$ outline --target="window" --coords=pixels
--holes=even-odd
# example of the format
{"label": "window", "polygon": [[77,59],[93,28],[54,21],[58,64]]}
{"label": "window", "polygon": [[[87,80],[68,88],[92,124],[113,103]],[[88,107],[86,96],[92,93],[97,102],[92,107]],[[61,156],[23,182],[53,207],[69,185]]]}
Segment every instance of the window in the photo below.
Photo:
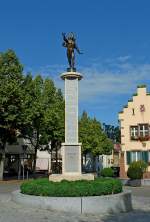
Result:
{"label": "window", "polygon": [[136,161],[141,160],[142,160],[142,152],[138,151],[136,153]]}
{"label": "window", "polygon": [[132,115],[135,115],[135,111],[133,107],[132,110]]}
{"label": "window", "polygon": [[148,152],[148,161],[150,164],[150,149]]}
{"label": "window", "polygon": [[136,161],[137,161],[137,152],[131,152],[131,162]]}
{"label": "window", "polygon": [[131,162],[131,153],[132,152],[128,151],[126,153],[126,162],[128,166]]}
{"label": "window", "polygon": [[131,138],[134,139],[135,137],[135,140],[138,136],[138,126],[131,126],[130,129],[131,134]]}
{"label": "window", "polygon": [[148,124],[140,124],[139,127],[139,136],[142,137],[149,136],[149,128]]}
{"label": "window", "polygon": [[134,126],[130,126],[130,139],[133,140],[141,140],[139,141],[149,140],[149,134],[150,136],[149,129],[149,125],[147,124],[141,124]]}
{"label": "window", "polygon": [[146,163],[149,162],[150,155],[150,151],[128,151],[126,152],[127,162],[128,166],[131,162],[141,160],[145,161]]}

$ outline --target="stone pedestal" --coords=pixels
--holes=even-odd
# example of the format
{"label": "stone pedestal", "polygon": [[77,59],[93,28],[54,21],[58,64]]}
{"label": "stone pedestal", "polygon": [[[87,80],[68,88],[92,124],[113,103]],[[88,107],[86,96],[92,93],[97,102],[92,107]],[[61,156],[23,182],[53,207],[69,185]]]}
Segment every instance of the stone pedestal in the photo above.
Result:
{"label": "stone pedestal", "polygon": [[75,144],[69,144],[63,143],[62,146],[61,150],[62,154],[62,174],[65,175],[77,175],[81,174],[81,143]]}
{"label": "stone pedestal", "polygon": [[70,71],[62,74],[61,77],[65,82],[65,143],[62,143],[61,154],[62,152],[62,175],[52,175],[48,178],[54,181],[59,181],[63,179],[71,180],[88,179],[94,179],[94,175],[90,174],[86,174],[82,175],[81,170],[81,143],[78,142],[78,85],[80,79],[81,81],[82,77],[83,76],[79,73],[74,71]]}

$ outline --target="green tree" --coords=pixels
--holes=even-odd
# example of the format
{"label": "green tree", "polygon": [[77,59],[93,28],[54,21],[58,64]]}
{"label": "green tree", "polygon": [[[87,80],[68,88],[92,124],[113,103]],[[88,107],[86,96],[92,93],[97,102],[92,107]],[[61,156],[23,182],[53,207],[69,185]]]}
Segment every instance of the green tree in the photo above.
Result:
{"label": "green tree", "polygon": [[104,123],[103,124],[103,130],[107,136],[109,138],[115,143],[120,143],[121,141],[121,134],[119,126],[116,126],[116,127],[112,125],[108,125]]}
{"label": "green tree", "polygon": [[29,74],[25,77],[24,86],[24,97],[22,119],[25,120],[21,130],[23,137],[29,139],[31,143],[34,148],[35,153],[34,154],[34,158],[33,171],[35,176],[36,158],[37,154],[37,150],[42,148],[44,144],[47,145],[47,149],[49,148],[48,145],[51,141],[51,145],[54,140],[61,141],[62,137],[63,137],[64,133],[62,129],[64,129],[64,124],[63,126],[64,120],[63,115],[64,111],[63,102],[63,98],[60,90],[57,90],[52,80],[48,79],[44,79],[39,75],[34,78]]}
{"label": "green tree", "polygon": [[64,123],[64,118],[65,120],[64,113],[65,108],[64,106],[64,102],[61,90],[59,88],[55,96],[55,102],[53,105],[52,109],[49,109],[46,114],[45,116],[46,120],[45,122],[46,128],[46,135],[48,135],[51,142],[51,156],[53,152],[54,155],[55,153],[55,163],[56,161],[55,169],[55,173],[60,173],[61,168],[60,167],[58,160],[58,152],[61,147],[61,144],[64,140],[64,132],[65,128]]}
{"label": "green tree", "polygon": [[96,118],[93,119],[89,117],[88,116],[86,112],[83,112],[83,113],[79,121],[79,139],[81,143],[82,141],[82,153],[85,154],[89,152],[90,152],[95,156],[102,154],[110,154],[113,148],[113,144],[112,142],[106,135],[102,130],[102,128],[100,122],[95,119]]}
{"label": "green tree", "polygon": [[20,115],[22,110],[21,104],[22,98],[22,86],[23,76],[22,71],[23,73],[23,67],[20,63],[20,62],[15,53],[13,50],[9,50],[3,53],[0,53],[0,142],[1,148],[3,151],[3,160],[5,157],[5,153],[6,143],[8,142],[12,142],[16,137],[16,133],[18,128],[21,123]]}

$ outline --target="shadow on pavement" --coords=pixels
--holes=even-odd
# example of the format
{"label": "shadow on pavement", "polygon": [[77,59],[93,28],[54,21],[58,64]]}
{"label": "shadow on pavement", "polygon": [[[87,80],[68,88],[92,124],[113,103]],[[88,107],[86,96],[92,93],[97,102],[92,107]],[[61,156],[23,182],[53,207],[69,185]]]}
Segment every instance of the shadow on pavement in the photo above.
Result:
{"label": "shadow on pavement", "polygon": [[113,215],[108,215],[102,216],[101,220],[99,221],[102,222],[135,222],[133,221],[138,222],[150,222],[150,209],[149,211],[141,210],[133,210],[133,211],[126,213],[120,213],[116,215],[117,214]]}

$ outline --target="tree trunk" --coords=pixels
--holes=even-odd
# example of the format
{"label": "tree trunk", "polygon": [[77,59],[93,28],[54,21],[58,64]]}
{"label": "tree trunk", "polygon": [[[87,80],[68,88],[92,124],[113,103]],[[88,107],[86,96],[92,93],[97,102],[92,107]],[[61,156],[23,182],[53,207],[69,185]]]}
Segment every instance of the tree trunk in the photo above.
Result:
{"label": "tree trunk", "polygon": [[94,155],[93,157],[93,172],[97,171],[96,170],[95,163],[96,165],[96,159]]}
{"label": "tree trunk", "polygon": [[22,179],[21,178],[21,158],[19,154],[18,156],[18,180]]}
{"label": "tree trunk", "polygon": [[56,162],[56,173],[59,173],[58,170],[59,172],[58,167],[58,152],[57,141],[56,144],[56,154],[55,152],[56,156],[55,155],[56,159],[55,157]]}
{"label": "tree trunk", "polygon": [[35,150],[33,164],[33,177],[35,180],[36,176],[36,165],[37,151],[38,147],[36,145]]}
{"label": "tree trunk", "polygon": [[36,136],[36,143],[34,156],[33,165],[33,178],[36,179],[36,163],[37,155],[37,151],[39,147],[39,131],[37,131]]}
{"label": "tree trunk", "polygon": [[53,169],[52,166],[53,168],[52,155],[52,149],[51,147],[50,154],[50,166],[49,173],[52,174],[53,173]]}
{"label": "tree trunk", "polygon": [[5,157],[2,153],[0,160],[0,180],[3,180],[4,167],[4,163]]}
{"label": "tree trunk", "polygon": [[85,165],[86,167],[87,157],[86,159],[87,155],[86,153],[84,154],[85,158]]}
{"label": "tree trunk", "polygon": [[4,168],[5,158],[6,146],[6,142],[4,142],[3,145],[3,150],[2,155],[0,161],[0,180],[3,180]]}
{"label": "tree trunk", "polygon": [[83,155],[81,153],[81,170],[83,173],[83,161],[84,163],[83,159]]}

